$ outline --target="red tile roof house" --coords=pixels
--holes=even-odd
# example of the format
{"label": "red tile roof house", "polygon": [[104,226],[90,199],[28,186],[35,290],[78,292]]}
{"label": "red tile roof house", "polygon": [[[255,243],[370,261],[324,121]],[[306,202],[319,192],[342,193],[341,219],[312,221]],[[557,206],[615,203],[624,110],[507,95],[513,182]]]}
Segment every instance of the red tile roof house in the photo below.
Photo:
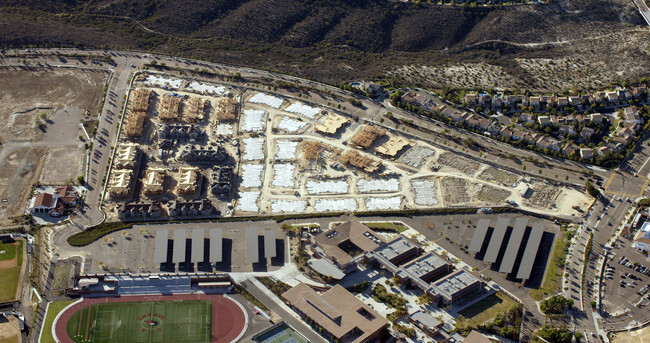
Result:
{"label": "red tile roof house", "polygon": [[66,208],[76,206],[79,200],[79,195],[72,186],[55,187],[54,194],[44,193],[36,194],[30,205],[30,212],[35,213],[47,213],[53,217],[57,217],[63,215]]}

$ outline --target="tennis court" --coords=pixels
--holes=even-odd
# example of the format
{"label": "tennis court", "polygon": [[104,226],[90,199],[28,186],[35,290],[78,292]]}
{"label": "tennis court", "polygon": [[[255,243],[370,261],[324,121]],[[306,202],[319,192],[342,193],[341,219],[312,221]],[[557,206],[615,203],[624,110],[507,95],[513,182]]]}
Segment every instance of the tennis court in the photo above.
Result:
{"label": "tennis court", "polygon": [[139,302],[103,303],[93,304],[74,313],[67,322],[66,330],[69,337],[75,342],[119,343],[124,342],[210,342],[212,334],[212,301],[161,301]]}
{"label": "tennis court", "polygon": [[253,341],[260,343],[307,343],[308,341],[301,336],[284,322],[281,322],[264,331],[253,337]]}

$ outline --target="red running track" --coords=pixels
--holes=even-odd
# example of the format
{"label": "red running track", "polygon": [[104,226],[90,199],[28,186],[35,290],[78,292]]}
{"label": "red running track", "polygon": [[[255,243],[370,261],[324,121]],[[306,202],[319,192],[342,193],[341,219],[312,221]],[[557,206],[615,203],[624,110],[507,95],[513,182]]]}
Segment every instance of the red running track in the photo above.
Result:
{"label": "red running track", "polygon": [[222,295],[190,294],[180,294],[178,295],[159,295],[127,296],[96,298],[85,298],[82,302],[75,304],[62,313],[55,325],[55,329],[56,335],[60,342],[65,343],[75,343],[67,334],[66,326],[73,314],[82,309],[91,305],[101,303],[130,302],[166,301],[189,300],[203,300],[212,301],[213,305],[212,320],[212,343],[224,343],[231,342],[240,335],[244,329],[246,324],[246,317],[239,305]]}

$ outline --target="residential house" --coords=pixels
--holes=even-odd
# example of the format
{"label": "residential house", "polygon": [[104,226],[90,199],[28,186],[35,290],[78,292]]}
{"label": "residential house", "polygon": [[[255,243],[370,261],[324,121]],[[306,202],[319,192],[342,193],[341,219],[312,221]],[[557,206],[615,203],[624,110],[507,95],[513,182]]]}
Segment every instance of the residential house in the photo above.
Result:
{"label": "residential house", "polygon": [[612,92],[606,92],[606,96],[607,100],[611,103],[616,104],[620,103],[618,92],[614,91],[610,91]]}
{"label": "residential house", "polygon": [[538,109],[540,108],[540,104],[541,102],[540,97],[536,96],[537,97],[531,97],[529,98],[529,102],[530,106],[535,107],[533,108]]}
{"label": "residential house", "polygon": [[555,124],[559,124],[561,118],[560,118],[556,115],[553,114],[549,116],[549,118],[551,122],[551,123]]}
{"label": "residential house", "polygon": [[541,135],[537,133],[534,133],[526,132],[522,140],[528,145],[533,145],[538,140]]}
{"label": "residential house", "polygon": [[606,156],[611,153],[611,150],[606,146],[602,146],[597,149],[597,153],[601,156]]}
{"label": "residential house", "polygon": [[600,113],[592,113],[590,116],[592,122],[599,124],[601,124],[603,121],[604,116]]}
{"label": "residential house", "polygon": [[513,131],[511,137],[512,139],[518,141],[523,139],[527,133],[527,132],[517,129]]}
{"label": "residential house", "polygon": [[605,92],[596,92],[598,93],[594,93],[594,98],[597,104],[598,103],[605,102],[607,99],[607,93]]}
{"label": "residential house", "polygon": [[561,108],[566,107],[569,103],[569,101],[567,97],[558,97],[557,100],[557,106]]}
{"label": "residential house", "polygon": [[513,110],[517,102],[517,96],[513,95],[506,95],[505,97],[504,95],[503,105],[509,106]]}
{"label": "residential house", "polygon": [[632,95],[636,98],[640,99],[644,97],[646,95],[647,89],[645,84],[642,85],[638,87],[634,87],[633,90]]}
{"label": "residential house", "polygon": [[538,119],[538,123],[542,126],[544,127],[545,126],[551,125],[551,122],[549,117],[547,116],[539,116]]}
{"label": "residential house", "polygon": [[569,104],[570,104],[575,107],[581,109],[582,107],[582,100],[580,96],[569,96],[568,99]]}
{"label": "residential house", "polygon": [[579,149],[580,157],[581,159],[585,160],[589,160],[593,159],[594,155],[592,150],[588,148],[581,148]]}
{"label": "residential house", "polygon": [[490,121],[486,118],[480,117],[476,125],[476,128],[481,130],[485,130],[489,127],[490,123]]}
{"label": "residential house", "polygon": [[591,128],[587,127],[584,127],[580,133],[580,137],[585,140],[590,140],[593,135],[595,134],[595,130]]}
{"label": "residential house", "polygon": [[491,97],[490,94],[484,93],[482,93],[478,95],[478,104],[482,105],[486,105],[490,104]]}
{"label": "residential house", "polygon": [[620,89],[616,91],[620,101],[623,102],[623,101],[627,101],[627,99],[631,98],[631,93],[626,89]]}
{"label": "residential house", "polygon": [[549,138],[548,141],[548,148],[553,151],[558,152],[562,151],[561,150],[561,142],[555,139],[551,138]]}
{"label": "residential house", "polygon": [[630,123],[643,124],[644,122],[637,109],[633,107],[628,107],[624,109],[624,114],[626,123]]}
{"label": "residential house", "polygon": [[617,153],[618,154],[624,151],[625,150],[625,146],[624,144],[619,142],[620,143],[611,142],[613,143],[608,143],[607,145],[613,153]]}
{"label": "residential house", "polygon": [[[514,131],[513,129],[507,126],[503,126],[500,131],[500,136],[502,137],[511,139],[513,135]],[[520,139],[519,137],[517,140]]]}
{"label": "residential house", "polygon": [[533,114],[527,113],[522,113],[519,117],[519,121],[522,123],[534,124],[535,122],[535,117]]}
{"label": "residential house", "polygon": [[576,120],[580,123],[586,123],[584,122],[588,119],[582,114],[578,114],[577,116],[576,114]]}
{"label": "residential house", "polygon": [[493,135],[499,135],[501,131],[503,126],[498,122],[489,122],[488,120],[489,123],[487,127],[488,134],[489,133]]}
{"label": "residential house", "polygon": [[491,107],[494,109],[501,109],[503,104],[503,98],[500,96],[495,96],[494,98],[493,96],[491,103]]}
{"label": "residential house", "polygon": [[568,123],[572,123],[576,122],[576,116],[572,114],[565,116],[565,122]]}
{"label": "residential house", "polygon": [[544,104],[548,106],[555,106],[556,104],[555,97],[553,96],[542,96],[540,100],[541,104]]}
{"label": "residential house", "polygon": [[518,103],[522,105],[523,106],[529,106],[529,97],[525,95],[517,95],[516,98],[516,103]]}
{"label": "residential house", "polygon": [[576,134],[575,127],[572,125],[563,125],[559,127],[559,132],[564,135],[574,135]]}
{"label": "residential house", "polygon": [[561,153],[567,156],[571,155],[572,153],[576,153],[578,149],[578,147],[574,144],[570,143],[566,143],[562,148]]}

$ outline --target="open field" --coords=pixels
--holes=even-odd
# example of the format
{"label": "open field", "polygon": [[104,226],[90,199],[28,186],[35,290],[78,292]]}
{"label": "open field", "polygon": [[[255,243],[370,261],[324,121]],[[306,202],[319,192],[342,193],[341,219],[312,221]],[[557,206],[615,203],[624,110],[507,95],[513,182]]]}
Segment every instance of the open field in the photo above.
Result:
{"label": "open field", "polygon": [[121,303],[97,304],[84,308],[71,316],[66,327],[68,336],[76,342],[82,342],[90,340],[94,342],[143,342],[158,341],[191,342],[211,342],[211,324],[212,304],[207,301],[186,301],[184,302],[161,302]]}
{"label": "open field", "polygon": [[458,313],[464,318],[460,321],[464,321],[475,327],[489,321],[493,320],[496,314],[500,312],[504,312],[511,308],[512,306],[517,304],[515,301],[500,292],[497,292],[462,310]]}
{"label": "open field", "polygon": [[[12,217],[23,213],[28,197],[31,185],[38,181],[48,184],[60,184],[81,174],[84,157],[83,143],[78,140],[79,123],[86,109],[92,114],[96,114],[107,75],[105,71],[88,71],[72,69],[56,69],[34,68],[30,70],[3,68],[0,71],[0,83],[4,85],[0,100],[0,122],[9,123],[0,127],[0,138],[2,145],[0,149],[0,197],[3,201],[0,205],[0,216],[5,223]],[[47,172],[42,171],[44,165],[48,165]]]}
{"label": "open field", "polygon": [[632,331],[626,332],[619,332],[610,335],[610,341],[614,343],[641,343],[650,341],[650,327],[646,326],[644,328]]}
{"label": "open field", "polygon": [[[21,240],[11,244],[16,244],[15,253],[13,259],[0,261],[0,302],[4,302],[14,300],[16,297],[23,259],[23,241]],[[9,244],[0,244],[0,251],[2,247]],[[8,264],[3,268],[3,262]]]}

